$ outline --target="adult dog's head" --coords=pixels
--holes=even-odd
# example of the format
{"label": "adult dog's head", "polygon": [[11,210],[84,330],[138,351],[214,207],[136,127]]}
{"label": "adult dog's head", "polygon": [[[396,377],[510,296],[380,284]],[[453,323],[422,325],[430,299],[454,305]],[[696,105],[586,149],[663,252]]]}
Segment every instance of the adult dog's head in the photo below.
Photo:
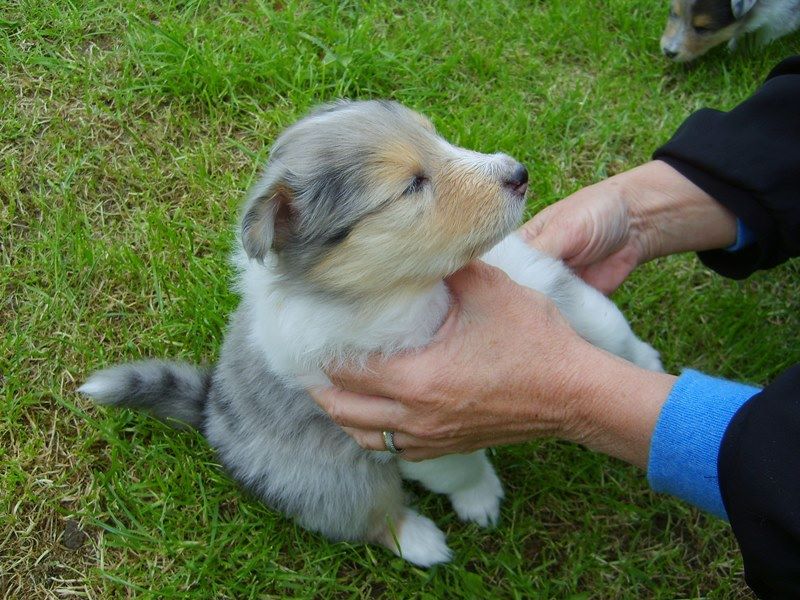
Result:
{"label": "adult dog's head", "polygon": [[486,155],[455,147],[437,135],[429,120],[398,103],[383,101],[342,101],[320,107],[284,131],[273,146],[263,176],[253,188],[244,209],[241,226],[243,247],[250,259],[269,262],[286,279],[332,294],[358,297],[423,288],[448,275],[488,249],[518,224],[523,208],[529,173],[521,164],[504,154]]}

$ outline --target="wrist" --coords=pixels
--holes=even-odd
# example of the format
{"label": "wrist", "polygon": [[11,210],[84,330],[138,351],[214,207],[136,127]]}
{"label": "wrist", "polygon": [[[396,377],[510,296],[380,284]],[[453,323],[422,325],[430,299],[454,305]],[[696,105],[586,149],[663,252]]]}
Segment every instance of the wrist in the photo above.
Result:
{"label": "wrist", "polygon": [[736,241],[737,227],[736,217],[712,197],[664,161],[654,160],[619,175],[620,193],[628,214],[632,240],[639,251],[639,264],[659,257],[682,252],[708,250],[728,247]]}
{"label": "wrist", "polygon": [[562,438],[582,444],[594,451],[601,452],[642,468],[646,468],[653,432],[662,408],[677,378],[671,375],[646,370],[590,345],[591,351],[584,352],[585,360],[573,370],[577,380]]}

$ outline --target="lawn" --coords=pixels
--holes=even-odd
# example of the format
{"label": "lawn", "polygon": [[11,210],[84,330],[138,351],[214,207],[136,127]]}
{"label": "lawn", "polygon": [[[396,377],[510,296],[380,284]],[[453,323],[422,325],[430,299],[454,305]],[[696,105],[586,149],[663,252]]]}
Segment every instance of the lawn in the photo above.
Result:
{"label": "lawn", "polygon": [[[231,270],[227,260],[238,205],[278,131],[318,102],[340,97],[397,99],[427,114],[446,137],[479,151],[506,151],[527,164],[533,173],[530,213],[587,184],[643,162],[693,110],[703,106],[729,108],[748,96],[777,61],[797,48],[798,37],[732,54],[720,49],[690,68],[669,64],[659,56],[657,41],[667,12],[666,0],[612,0],[608,2],[347,2],[14,0],[0,4],[0,324],[0,597],[5,598],[361,598],[748,598],[734,538],[726,524],[649,490],[641,472],[571,444],[546,441],[499,449],[492,455],[508,491],[499,526],[491,532],[459,523],[443,499],[414,488],[415,502],[447,532],[456,557],[452,564],[423,571],[377,548],[329,542],[296,526],[243,494],[219,468],[200,435],[175,431],[143,414],[97,409],[74,391],[93,368],[149,355],[213,362],[236,297],[229,289]],[[615,296],[639,334],[660,349],[670,372],[686,366],[762,384],[800,358],[800,263],[790,264],[742,283],[722,280],[689,255],[661,260],[639,269]]]}

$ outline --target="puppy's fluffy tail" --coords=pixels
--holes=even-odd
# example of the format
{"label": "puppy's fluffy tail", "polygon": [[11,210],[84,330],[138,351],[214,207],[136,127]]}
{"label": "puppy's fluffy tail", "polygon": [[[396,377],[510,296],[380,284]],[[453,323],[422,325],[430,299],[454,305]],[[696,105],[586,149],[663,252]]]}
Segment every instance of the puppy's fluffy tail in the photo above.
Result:
{"label": "puppy's fluffy tail", "polygon": [[211,381],[211,370],[183,363],[149,360],[115,366],[93,373],[86,382],[77,390],[100,404],[148,410],[162,420],[181,422],[171,424],[179,427],[181,423],[197,428],[201,428],[206,400]]}

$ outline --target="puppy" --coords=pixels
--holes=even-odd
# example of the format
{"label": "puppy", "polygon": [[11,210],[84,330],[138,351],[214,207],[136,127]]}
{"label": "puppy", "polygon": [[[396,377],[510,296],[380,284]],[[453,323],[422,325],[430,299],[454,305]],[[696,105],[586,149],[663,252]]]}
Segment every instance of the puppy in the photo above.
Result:
{"label": "puppy", "polygon": [[765,44],[794,31],[800,27],[800,0],[672,0],[667,24],[661,39],[661,49],[666,57],[677,62],[688,62],[705,53],[713,47],[725,42],[733,49],[739,37],[747,33],[756,32],[758,42]]}
{"label": "puppy", "polygon": [[211,370],[180,363],[149,361],[118,366],[93,374],[79,390],[102,404],[142,408],[200,429],[233,477],[265,503],[333,540],[367,541],[382,545],[416,565],[427,566],[449,560],[451,553],[441,532],[434,523],[405,505],[401,478],[413,479],[434,492],[447,494],[460,518],[486,526],[497,522],[503,487],[483,451],[415,463],[404,462],[388,452],[364,451],[322,412],[305,391],[310,385],[330,385],[322,369],[341,363],[362,364],[370,353],[390,354],[427,345],[445,318],[450,300],[443,278],[478,257],[507,271],[514,280],[552,296],[575,328],[588,340],[649,369],[661,369],[657,352],[634,336],[623,316],[608,299],[582,282],[560,262],[531,250],[511,231],[521,218],[528,179],[527,169],[506,154],[486,155],[455,147],[437,135],[429,120],[397,103],[382,101],[342,101],[319,108],[286,130],[275,142],[264,172],[245,202],[235,258],[241,303],[231,318],[218,362]]}

